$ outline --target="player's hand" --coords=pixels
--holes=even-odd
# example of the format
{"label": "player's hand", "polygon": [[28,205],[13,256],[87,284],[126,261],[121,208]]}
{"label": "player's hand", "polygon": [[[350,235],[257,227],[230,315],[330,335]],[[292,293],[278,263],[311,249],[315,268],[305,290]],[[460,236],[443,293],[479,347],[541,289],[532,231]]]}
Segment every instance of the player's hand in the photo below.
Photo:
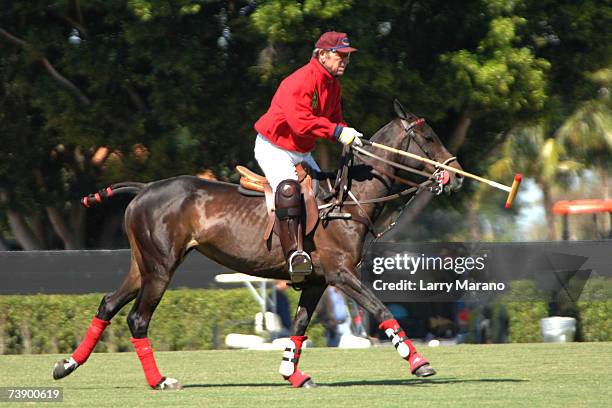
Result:
{"label": "player's hand", "polygon": [[364,135],[353,128],[345,127],[339,135],[338,140],[345,145],[353,145],[359,147],[363,146],[363,143],[360,138]]}

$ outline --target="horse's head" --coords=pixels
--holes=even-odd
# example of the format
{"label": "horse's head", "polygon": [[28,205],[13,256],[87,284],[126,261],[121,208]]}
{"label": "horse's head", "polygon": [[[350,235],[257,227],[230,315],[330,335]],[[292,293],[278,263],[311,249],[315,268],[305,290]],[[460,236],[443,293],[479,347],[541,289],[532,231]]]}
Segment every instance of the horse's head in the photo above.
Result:
{"label": "horse's head", "polygon": [[[405,110],[399,102],[395,99],[394,107],[398,117],[380,130],[372,137],[373,141],[441,163],[457,169],[462,169],[456,158],[448,151],[432,128],[422,119]],[[442,169],[438,169],[433,165],[398,154],[389,153],[386,158],[412,168],[432,173],[438,172],[440,177],[444,179],[444,191],[448,193],[458,190],[462,185],[464,177],[459,174],[449,171],[444,174]]]}

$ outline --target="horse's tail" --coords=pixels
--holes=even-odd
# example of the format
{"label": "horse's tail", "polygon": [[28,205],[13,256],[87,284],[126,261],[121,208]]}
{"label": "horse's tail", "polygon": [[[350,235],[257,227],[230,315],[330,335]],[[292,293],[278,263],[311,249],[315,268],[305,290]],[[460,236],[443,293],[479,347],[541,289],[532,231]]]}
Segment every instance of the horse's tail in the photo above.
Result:
{"label": "horse's tail", "polygon": [[146,185],[145,183],[135,182],[121,182],[110,186],[95,193],[90,194],[82,198],[80,201],[82,205],[88,208],[99,205],[107,201],[111,197],[120,194],[138,194]]}

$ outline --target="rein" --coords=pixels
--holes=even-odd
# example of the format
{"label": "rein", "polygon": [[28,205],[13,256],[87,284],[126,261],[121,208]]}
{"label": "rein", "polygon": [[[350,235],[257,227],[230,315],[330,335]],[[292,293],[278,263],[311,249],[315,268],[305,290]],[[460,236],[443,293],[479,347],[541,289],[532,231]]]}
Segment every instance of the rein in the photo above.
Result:
{"label": "rein", "polygon": [[382,162],[396,168],[410,172],[427,178],[432,178],[433,174],[400,164],[383,158],[360,147],[352,147],[353,150]]}
{"label": "rein", "polygon": [[[318,206],[319,210],[323,210],[321,216],[322,221],[334,219],[350,219],[365,224],[376,239],[393,227],[394,222],[381,233],[376,234],[374,224],[362,205],[383,203],[413,194],[412,198],[405,204],[404,208],[408,206],[420,191],[427,189],[438,195],[443,191],[443,186],[448,180],[448,175],[442,170],[438,168],[434,173],[425,172],[384,158],[357,146],[351,146],[350,149],[345,149],[341,158],[341,164],[334,185],[327,179],[330,192],[327,198],[336,197],[333,202]],[[403,184],[410,186],[397,193],[377,198],[362,200],[358,200],[348,187],[348,174],[353,151],[359,154],[394,167],[427,178],[423,183],[416,183],[374,167],[372,173],[387,177]],[[417,126],[422,126],[425,122],[424,118],[419,118],[409,124],[404,117],[400,117],[405,134],[408,138],[408,150],[411,140],[415,140],[421,150],[428,156],[432,156],[431,150],[418,142],[413,129]],[[344,205],[357,205],[364,215],[356,217],[350,213],[332,212],[335,207],[340,207]],[[444,165],[456,160],[456,156],[445,160]],[[369,163],[361,156],[362,161],[367,165]],[[349,196],[351,200],[345,200],[345,194]]]}
{"label": "rein", "polygon": [[[374,167],[374,171],[411,187],[403,190],[401,192],[378,198],[358,201],[351,197],[352,201],[341,200],[337,198],[334,202],[318,206],[319,210],[339,205],[354,205],[387,202],[421,190],[425,188],[429,188],[433,192],[439,195],[442,191],[439,184],[443,184],[443,178],[439,177],[440,172],[438,171],[431,173],[416,169],[384,158],[360,147],[351,146],[351,150],[396,168],[427,178],[427,180],[419,184]],[[347,158],[348,153],[345,150],[341,158],[341,164],[336,179],[335,186],[330,186],[330,193],[327,197],[328,199],[336,195],[341,191],[349,191],[346,186],[342,181],[346,181],[347,172],[351,158]],[[413,130],[416,126],[422,126],[425,122],[424,118],[419,118],[409,123],[406,122],[405,118],[399,117],[404,127],[405,134],[411,141],[413,138],[421,150],[431,157],[431,150],[426,147],[421,145],[416,139]],[[442,163],[446,165],[456,160],[456,157],[450,157]],[[430,185],[435,182],[438,186],[431,187]],[[361,157],[365,164],[369,164],[363,157]]]}
{"label": "rein", "polygon": [[[319,210],[327,209],[328,208],[339,205],[349,205],[370,204],[374,204],[381,203],[397,199],[424,189],[434,182],[432,180],[429,180],[410,188],[405,189],[397,193],[378,198],[355,201],[356,200],[349,201],[345,200],[336,202],[336,201],[318,206]],[[347,189],[346,192],[351,191]]]}

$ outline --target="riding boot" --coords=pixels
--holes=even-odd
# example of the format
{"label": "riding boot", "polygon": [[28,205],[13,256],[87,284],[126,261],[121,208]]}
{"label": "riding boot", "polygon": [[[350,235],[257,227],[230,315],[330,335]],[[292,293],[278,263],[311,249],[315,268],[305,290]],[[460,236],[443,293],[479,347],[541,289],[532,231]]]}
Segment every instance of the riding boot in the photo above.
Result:
{"label": "riding boot", "polygon": [[284,180],[278,185],[275,196],[275,210],[279,225],[279,235],[284,256],[287,261],[290,275],[293,283],[298,284],[304,281],[305,277],[312,272],[312,264],[310,256],[303,249],[302,208],[302,201],[300,185],[296,180]]}

